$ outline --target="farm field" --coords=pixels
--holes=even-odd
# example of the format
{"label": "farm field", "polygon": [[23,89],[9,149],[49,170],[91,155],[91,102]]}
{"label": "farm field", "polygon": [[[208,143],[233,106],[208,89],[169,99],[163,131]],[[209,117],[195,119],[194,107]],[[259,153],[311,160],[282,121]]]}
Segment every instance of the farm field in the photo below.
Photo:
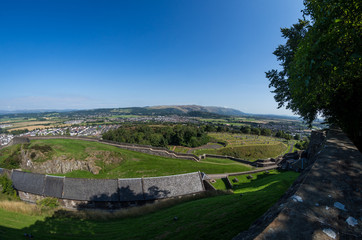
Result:
{"label": "farm field", "polygon": [[[32,140],[30,144],[25,148],[32,149],[39,149],[36,151],[46,151],[39,155],[39,159],[35,158],[34,161],[43,162],[58,157],[63,157],[65,162],[68,159],[83,160],[90,158],[97,157],[96,165],[102,168],[97,175],[87,171],[78,170],[68,173],[59,175],[70,177],[89,178],[107,178],[109,179],[116,178],[149,177],[170,175],[186,173],[198,171],[204,172],[209,174],[218,173],[236,172],[249,171],[251,167],[234,161],[221,159],[219,160],[207,159],[207,161],[196,162],[191,160],[177,159],[156,156],[122,149],[112,146],[96,142],[68,139],[51,139],[47,140]],[[0,150],[0,165],[1,167],[5,160],[15,152],[19,150],[19,146],[15,145],[10,147]],[[114,159],[113,163],[107,163],[106,158],[110,156]]]}
{"label": "farm field", "polygon": [[[0,239],[24,239],[24,233],[31,233],[35,239],[230,239],[247,228],[280,198],[297,177],[299,173],[273,171],[268,174],[255,174],[253,179],[246,181],[241,180],[233,189],[234,193],[188,201],[177,205],[160,209],[153,213],[141,214],[142,207],[137,215],[132,217],[116,219],[106,219],[99,212],[96,216],[98,220],[80,219],[68,217],[60,212],[49,216],[45,214],[31,215],[12,211],[5,208],[0,208]],[[242,198],[239,193],[243,193]]]}
{"label": "farm field", "polygon": [[9,131],[29,129],[27,130],[31,131],[35,129],[41,129],[55,127],[55,126],[60,127],[71,126],[68,124],[64,124],[64,121],[58,118],[48,118],[44,121],[40,121],[34,118],[35,119],[26,119],[20,118],[18,119],[1,119],[0,125],[1,124],[11,124],[12,126],[5,128]]}

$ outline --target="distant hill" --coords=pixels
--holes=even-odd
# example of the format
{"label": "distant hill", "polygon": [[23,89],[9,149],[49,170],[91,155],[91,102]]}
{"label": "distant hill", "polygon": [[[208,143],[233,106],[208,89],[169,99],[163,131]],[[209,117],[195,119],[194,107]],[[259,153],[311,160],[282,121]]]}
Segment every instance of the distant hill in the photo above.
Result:
{"label": "distant hill", "polygon": [[174,105],[170,106],[151,106],[141,107],[119,108],[91,109],[89,110],[80,110],[68,112],[62,112],[61,115],[65,115],[70,116],[70,115],[77,116],[86,115],[101,114],[119,114],[142,115],[176,115],[198,117],[208,117],[212,118],[224,116],[246,116],[247,114],[237,110],[229,108],[217,107],[209,106],[187,105]]}
{"label": "distant hill", "polygon": [[201,112],[212,113],[221,115],[234,116],[245,116],[249,114],[247,114],[238,110],[230,108],[219,107],[211,106],[188,105],[187,105],[167,105],[163,106],[159,106],[145,107],[146,109],[155,110],[161,110],[173,112],[177,112],[185,114],[187,114],[191,112]]}
{"label": "distant hill", "polygon": [[194,117],[215,118],[229,116],[237,116],[258,118],[281,119],[298,119],[298,116],[284,116],[261,114],[249,114],[235,109],[222,107],[193,105],[163,105],[159,106],[134,107],[122,108],[105,108],[99,109],[77,110],[53,110],[49,109],[29,110],[16,110],[14,111],[0,110],[0,118],[7,116],[12,117],[41,117],[48,116],[71,117],[81,117],[91,115],[96,115],[103,116],[120,114],[121,115],[159,115],[163,116],[168,115],[177,115]]}

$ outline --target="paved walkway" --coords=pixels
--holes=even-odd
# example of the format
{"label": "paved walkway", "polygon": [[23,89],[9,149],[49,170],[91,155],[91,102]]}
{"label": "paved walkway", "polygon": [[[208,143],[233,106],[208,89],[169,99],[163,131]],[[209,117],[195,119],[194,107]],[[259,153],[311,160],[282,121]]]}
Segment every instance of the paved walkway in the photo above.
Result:
{"label": "paved walkway", "polygon": [[294,143],[292,143],[291,145],[290,143],[290,148],[288,153],[292,153],[294,147]]}

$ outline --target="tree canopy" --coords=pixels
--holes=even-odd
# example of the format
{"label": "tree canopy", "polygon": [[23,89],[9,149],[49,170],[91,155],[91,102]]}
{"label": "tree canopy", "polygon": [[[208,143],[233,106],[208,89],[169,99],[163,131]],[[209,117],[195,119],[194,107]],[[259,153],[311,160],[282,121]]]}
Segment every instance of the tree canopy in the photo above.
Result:
{"label": "tree canopy", "polygon": [[318,115],[323,116],[329,124],[338,124],[354,141],[361,148],[362,130],[362,27],[361,0],[304,0],[303,19],[289,28],[281,28],[282,36],[287,40],[284,45],[280,45],[273,53],[281,63],[282,70],[271,70],[265,73],[270,82],[269,87],[273,88],[274,98],[278,103],[278,107],[285,106],[301,116],[306,121],[311,124]]}
{"label": "tree canopy", "polygon": [[134,126],[122,126],[118,128],[107,132],[102,135],[103,139],[126,143],[132,143],[156,146],[159,147],[167,147],[168,144],[173,145],[177,145],[189,147],[195,147],[203,145],[208,143],[210,139],[205,132],[203,127],[201,127],[190,125],[159,126],[152,126],[144,125]]}

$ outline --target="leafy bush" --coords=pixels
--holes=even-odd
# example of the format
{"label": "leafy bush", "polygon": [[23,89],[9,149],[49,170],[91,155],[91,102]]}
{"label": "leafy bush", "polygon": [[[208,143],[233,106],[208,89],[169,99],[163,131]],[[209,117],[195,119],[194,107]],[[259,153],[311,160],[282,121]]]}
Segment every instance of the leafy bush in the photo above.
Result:
{"label": "leafy bush", "polygon": [[51,146],[47,145],[35,145],[30,148],[36,150],[37,150],[43,153],[51,152],[53,150]]}
{"label": "leafy bush", "polygon": [[0,184],[2,188],[1,191],[2,193],[12,196],[16,196],[16,191],[13,187],[12,181],[6,176],[0,176]]}
{"label": "leafy bush", "polygon": [[57,198],[47,197],[43,199],[37,201],[37,205],[41,205],[39,206],[44,207],[55,208],[59,206],[59,203]]}
{"label": "leafy bush", "polygon": [[301,150],[306,150],[308,148],[309,142],[310,141],[300,141],[296,143],[295,146],[297,148]]}
{"label": "leafy bush", "polygon": [[0,163],[0,167],[2,168],[11,169],[15,169],[20,167],[21,160],[21,156],[19,150],[15,150],[11,155],[6,158]]}
{"label": "leafy bush", "polygon": [[33,159],[36,157],[36,153],[34,152],[32,152],[30,156],[32,160]]}

